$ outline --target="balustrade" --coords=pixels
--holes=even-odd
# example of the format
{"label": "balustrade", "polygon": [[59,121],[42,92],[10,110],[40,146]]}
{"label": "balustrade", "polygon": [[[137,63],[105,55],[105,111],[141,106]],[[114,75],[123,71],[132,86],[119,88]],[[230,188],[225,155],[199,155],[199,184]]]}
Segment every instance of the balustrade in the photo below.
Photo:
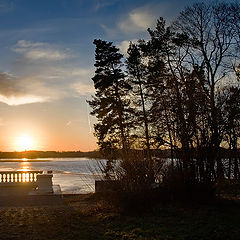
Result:
{"label": "balustrade", "polygon": [[38,174],[42,174],[43,171],[31,170],[29,171],[0,171],[0,185],[4,184],[17,183],[35,183],[37,180],[37,176]]}

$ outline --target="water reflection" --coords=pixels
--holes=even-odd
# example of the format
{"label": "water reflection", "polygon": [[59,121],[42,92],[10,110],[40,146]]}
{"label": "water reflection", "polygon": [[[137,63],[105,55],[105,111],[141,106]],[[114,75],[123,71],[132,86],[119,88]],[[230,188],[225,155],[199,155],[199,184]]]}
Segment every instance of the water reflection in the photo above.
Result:
{"label": "water reflection", "polygon": [[26,161],[22,162],[20,164],[20,169],[18,170],[23,171],[29,171],[30,169],[30,162]]}
{"label": "water reflection", "polygon": [[[95,179],[101,179],[101,172],[98,167],[105,163],[105,160],[94,160],[78,158],[57,159],[51,158],[48,159],[37,159],[33,161],[27,159],[23,159],[14,161],[11,158],[9,162],[5,161],[0,161],[0,169],[3,173],[0,176],[0,182],[6,183],[8,179],[7,174],[3,172],[9,171],[10,177],[9,179],[11,184],[11,173],[13,173],[14,182],[21,182],[26,181],[27,178],[29,182],[36,182],[36,178],[37,174],[30,172],[36,170],[41,170],[45,171],[52,170],[53,172],[53,185],[60,185],[63,193],[88,193],[94,191],[94,187]],[[23,180],[23,172],[25,172],[25,176]],[[98,163],[101,161],[101,164]],[[27,176],[27,172],[29,175]]]}

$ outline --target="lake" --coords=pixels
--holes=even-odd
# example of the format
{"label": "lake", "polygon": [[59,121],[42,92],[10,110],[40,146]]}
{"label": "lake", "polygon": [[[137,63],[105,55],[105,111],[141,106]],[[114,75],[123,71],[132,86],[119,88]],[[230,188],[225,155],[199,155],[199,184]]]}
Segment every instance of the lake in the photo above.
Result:
{"label": "lake", "polygon": [[46,158],[42,159],[41,158],[32,160],[24,159],[0,159],[0,171],[13,170],[41,170],[45,171],[52,170],[53,172],[53,185],[60,185],[62,192],[66,194],[72,194],[87,193],[94,192],[95,188],[94,184],[96,179],[101,179],[101,175],[100,166],[105,164],[105,160],[97,160],[85,158]]}

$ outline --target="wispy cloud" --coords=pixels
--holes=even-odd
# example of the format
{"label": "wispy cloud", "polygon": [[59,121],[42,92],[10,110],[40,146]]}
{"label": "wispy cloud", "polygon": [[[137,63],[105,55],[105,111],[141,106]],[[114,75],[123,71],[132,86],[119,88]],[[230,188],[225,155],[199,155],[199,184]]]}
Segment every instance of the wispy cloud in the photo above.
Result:
{"label": "wispy cloud", "polygon": [[72,74],[73,76],[77,76],[85,78],[86,77],[91,77],[89,76],[93,75],[93,70],[91,69],[80,68],[76,68],[72,70]]}
{"label": "wispy cloud", "polygon": [[131,11],[118,22],[118,25],[119,29],[126,33],[137,33],[146,31],[147,28],[155,26],[156,20],[158,16],[156,11],[154,11],[154,7],[151,5],[146,5],[146,6],[135,9]]}
{"label": "wispy cloud", "polygon": [[71,86],[77,93],[79,95],[88,95],[93,93],[94,91],[94,87],[91,78],[93,77],[94,73],[93,69],[77,68],[79,69],[73,69],[72,71],[72,75],[76,80]]}
{"label": "wispy cloud", "polygon": [[108,26],[104,24],[101,24],[101,26],[110,37],[115,37],[119,36],[119,34],[127,36],[136,36],[139,34],[143,34],[141,33],[146,32],[147,28],[151,28],[155,26],[157,19],[159,16],[159,5],[148,4],[134,9],[122,15],[115,24],[115,26]]}
{"label": "wispy cloud", "polygon": [[95,2],[94,6],[94,10],[97,11],[105,7],[113,5],[118,1],[120,0],[96,0],[93,2]]}
{"label": "wispy cloud", "polygon": [[74,58],[72,58],[68,51],[61,50],[65,48],[55,46],[42,42],[36,42],[21,40],[11,48],[17,55],[13,67],[14,75],[7,72],[0,72],[0,101],[9,105],[18,105],[53,101],[64,98],[75,97],[90,95],[93,91],[93,87],[91,84],[91,78],[93,75],[93,69],[81,67],[75,67],[74,62]]}
{"label": "wispy cloud", "polygon": [[94,93],[94,88],[93,84],[88,84],[81,82],[76,82],[78,83],[74,83],[72,86],[77,92],[78,94],[82,95],[86,95]]}
{"label": "wispy cloud", "polygon": [[76,97],[89,95],[94,92],[94,88],[91,82],[91,78],[92,74],[90,70],[86,69],[78,69],[66,68],[64,69],[56,69],[52,73],[53,69],[46,69],[45,73],[43,74],[36,73],[35,76],[25,76],[21,77],[12,75],[8,73],[0,73],[0,102],[10,105],[20,105],[25,104],[46,102],[53,101],[63,98]]}
{"label": "wispy cloud", "polygon": [[46,60],[53,61],[62,60],[69,57],[69,54],[65,51],[57,49],[56,48],[55,46],[51,46],[50,44],[46,43],[38,42],[34,42],[23,40],[19,40],[13,50],[14,51],[18,53],[21,53],[24,58],[31,60]]}
{"label": "wispy cloud", "polygon": [[[110,37],[119,39],[119,36],[129,37],[130,38],[134,38],[145,37],[145,33],[147,33],[147,28],[155,28],[157,20],[160,16],[165,18],[167,20],[173,20],[176,16],[179,10],[174,5],[179,4],[179,0],[168,1],[164,0],[160,1],[154,0],[150,1],[146,4],[133,9],[123,14],[115,21],[113,25],[109,24],[102,24],[100,25],[108,35]],[[181,0],[181,5],[184,6],[184,2],[187,0]]]}
{"label": "wispy cloud", "polygon": [[66,123],[66,127],[68,127],[72,125],[74,123],[78,123],[82,121],[80,120],[70,120]]}
{"label": "wispy cloud", "polygon": [[45,96],[41,96],[35,95],[29,92],[26,86],[26,82],[22,79],[16,77],[8,73],[1,73],[0,76],[0,101],[9,105],[18,105],[30,103],[41,102],[47,101],[47,97]]}
{"label": "wispy cloud", "polygon": [[19,96],[9,96],[7,97],[3,95],[0,95],[0,102],[2,102],[8,105],[13,106],[21,105],[26,104],[34,103],[47,102],[45,101],[47,100],[40,96],[29,95]]}

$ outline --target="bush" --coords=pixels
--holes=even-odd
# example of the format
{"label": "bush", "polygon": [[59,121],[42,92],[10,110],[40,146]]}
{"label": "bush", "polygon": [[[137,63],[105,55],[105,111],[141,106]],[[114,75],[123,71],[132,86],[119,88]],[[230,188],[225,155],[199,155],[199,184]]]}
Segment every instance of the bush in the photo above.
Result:
{"label": "bush", "polygon": [[164,174],[163,181],[161,185],[162,188],[165,193],[167,198],[171,201],[176,201],[195,202],[210,201],[214,199],[215,199],[216,194],[216,190],[215,183],[211,182],[205,183],[200,182],[194,178],[193,179],[191,171],[187,170],[183,171],[184,170],[180,170],[176,167],[168,166]]}
{"label": "bush", "polygon": [[139,153],[138,154],[130,155],[128,159],[122,160],[113,168],[114,172],[115,180],[118,186],[116,191],[111,192],[111,194],[107,194],[107,200],[117,207],[119,209],[129,212],[141,211],[148,210],[155,207],[158,204],[173,203],[180,202],[184,203],[205,202],[214,200],[216,195],[215,187],[214,183],[200,183],[193,177],[190,170],[183,171],[176,167],[163,162],[161,160],[150,162],[143,154]]}

